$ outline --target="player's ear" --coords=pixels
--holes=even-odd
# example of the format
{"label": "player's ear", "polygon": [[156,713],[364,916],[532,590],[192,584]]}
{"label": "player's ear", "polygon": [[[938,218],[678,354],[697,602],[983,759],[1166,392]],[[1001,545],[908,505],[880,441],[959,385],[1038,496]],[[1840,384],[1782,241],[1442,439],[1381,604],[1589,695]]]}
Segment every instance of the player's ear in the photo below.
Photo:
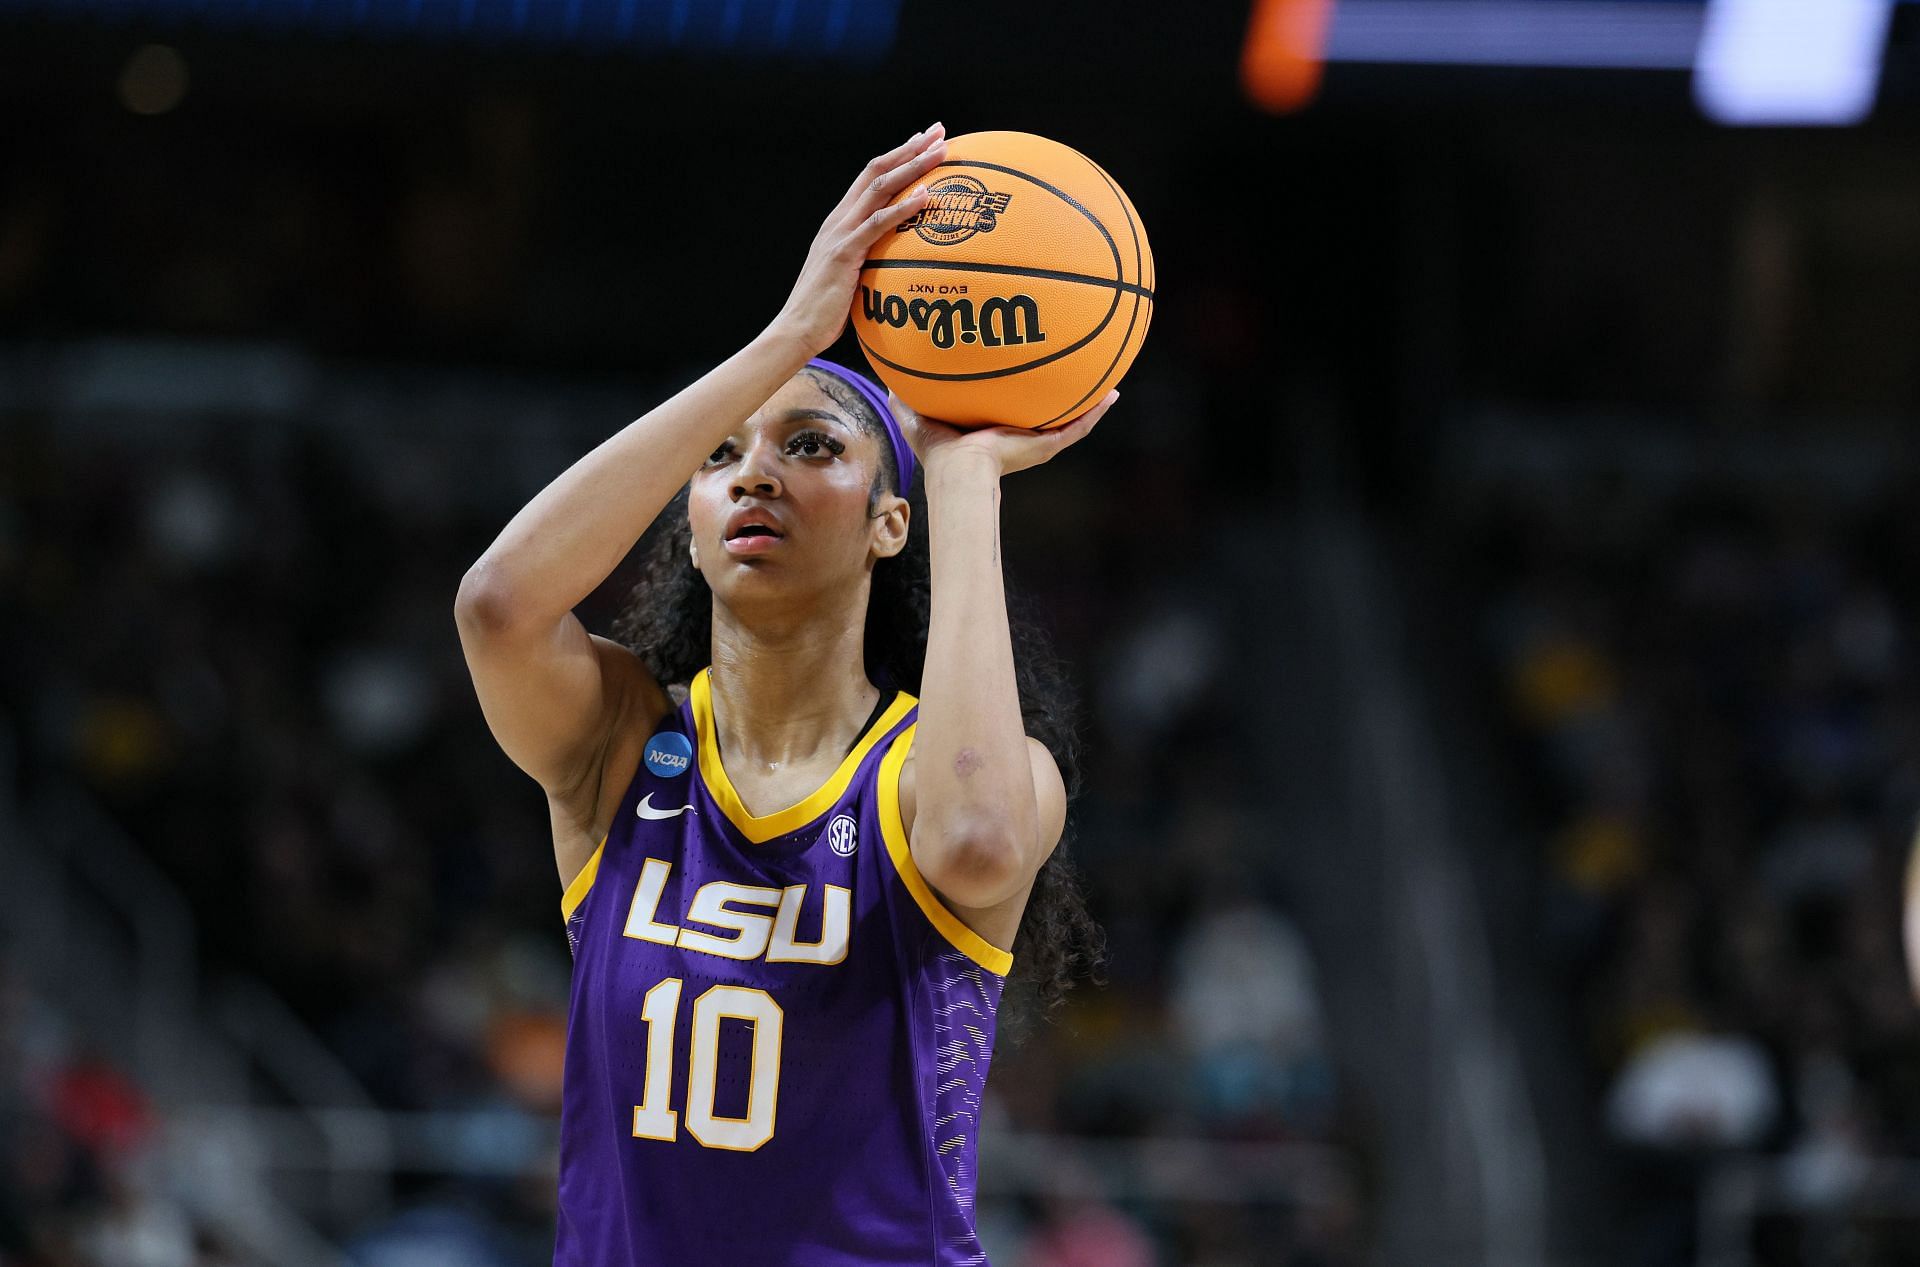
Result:
{"label": "player's ear", "polygon": [[906,547],[910,523],[911,509],[907,500],[895,494],[882,494],[871,519],[873,548],[878,558],[894,557]]}

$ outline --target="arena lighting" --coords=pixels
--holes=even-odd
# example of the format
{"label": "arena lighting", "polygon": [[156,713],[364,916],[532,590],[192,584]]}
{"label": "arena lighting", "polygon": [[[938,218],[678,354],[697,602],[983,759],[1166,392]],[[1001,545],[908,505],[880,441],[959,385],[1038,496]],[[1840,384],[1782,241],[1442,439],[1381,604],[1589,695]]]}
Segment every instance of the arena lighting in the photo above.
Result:
{"label": "arena lighting", "polygon": [[1719,122],[1740,125],[1798,124],[1845,125],[1860,122],[1874,105],[1894,0],[1710,0],[1694,77],[1694,96],[1704,113]]}
{"label": "arena lighting", "polygon": [[1256,0],[1241,58],[1240,73],[1243,87],[1256,103],[1274,113],[1286,113],[1305,108],[1317,94],[1322,79],[1327,26],[1335,0]]}
{"label": "arena lighting", "polygon": [[1701,8],[1655,0],[1349,0],[1337,6],[1327,49],[1328,61],[1416,63],[1501,66],[1647,69],[1690,69],[1700,36]]}
{"label": "arena lighting", "polygon": [[900,0],[0,0],[0,24],[14,13],[115,25],[157,25],[265,31],[295,35],[392,37],[485,44],[542,44],[655,52],[673,50],[750,55],[802,55],[871,62],[890,50],[895,38]]}
{"label": "arena lighting", "polygon": [[1255,0],[1239,65],[1243,86],[1252,102],[1277,114],[1303,109],[1319,91],[1322,66],[1329,62],[1633,70],[1693,70],[1696,101],[1712,119],[1731,124],[1843,124],[1857,122],[1872,108],[1895,0]]}

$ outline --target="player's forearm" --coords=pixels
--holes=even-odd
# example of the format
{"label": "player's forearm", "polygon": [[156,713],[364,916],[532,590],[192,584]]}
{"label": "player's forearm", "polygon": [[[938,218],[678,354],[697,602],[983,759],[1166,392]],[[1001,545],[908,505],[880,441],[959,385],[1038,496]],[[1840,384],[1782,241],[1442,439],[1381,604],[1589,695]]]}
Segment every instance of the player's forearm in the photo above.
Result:
{"label": "player's forearm", "polygon": [[942,858],[990,883],[992,873],[1017,874],[1037,835],[1037,808],[1014,668],[999,547],[1000,473],[987,455],[965,454],[927,466],[931,572],[930,626],[915,742],[916,788],[915,851],[938,866]]}
{"label": "player's forearm", "polygon": [[469,571],[461,595],[519,620],[547,622],[573,609],[608,577],[695,469],[738,426],[805,364],[808,354],[802,344],[773,327],[693,383],[596,447],[563,472],[517,513]]}

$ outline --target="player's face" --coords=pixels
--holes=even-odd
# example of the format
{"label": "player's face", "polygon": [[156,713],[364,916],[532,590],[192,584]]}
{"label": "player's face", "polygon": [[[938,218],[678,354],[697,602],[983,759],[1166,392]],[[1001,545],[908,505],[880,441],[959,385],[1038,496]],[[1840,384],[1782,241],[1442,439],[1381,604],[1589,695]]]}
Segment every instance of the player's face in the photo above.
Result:
{"label": "player's face", "polygon": [[717,448],[692,477],[689,498],[692,558],[719,599],[729,603],[802,597],[855,585],[876,558],[894,554],[905,544],[905,501],[886,493],[870,508],[868,491],[881,468],[880,439],[860,429],[841,406],[804,375],[797,375]]}

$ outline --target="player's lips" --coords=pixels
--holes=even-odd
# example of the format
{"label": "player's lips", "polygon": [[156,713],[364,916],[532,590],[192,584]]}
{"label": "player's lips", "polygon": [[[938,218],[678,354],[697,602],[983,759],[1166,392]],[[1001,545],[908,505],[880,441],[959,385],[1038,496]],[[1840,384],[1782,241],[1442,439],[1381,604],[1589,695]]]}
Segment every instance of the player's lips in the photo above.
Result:
{"label": "player's lips", "polygon": [[770,551],[784,543],[784,537],[766,533],[750,533],[729,538],[723,544],[730,555],[738,556],[762,554]]}
{"label": "player's lips", "polygon": [[729,516],[724,533],[724,546],[731,555],[747,555],[768,552],[784,539],[784,534],[777,518],[767,509],[756,507],[743,507]]}

